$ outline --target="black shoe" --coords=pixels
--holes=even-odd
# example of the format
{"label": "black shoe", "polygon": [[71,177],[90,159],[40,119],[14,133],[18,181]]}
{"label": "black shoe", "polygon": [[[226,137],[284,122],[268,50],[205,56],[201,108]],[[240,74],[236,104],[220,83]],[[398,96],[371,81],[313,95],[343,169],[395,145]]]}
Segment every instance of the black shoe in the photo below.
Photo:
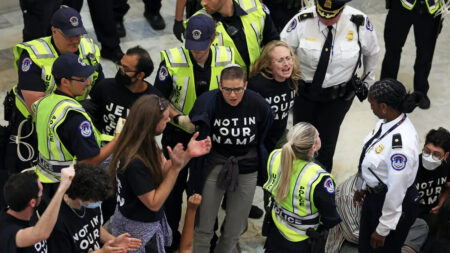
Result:
{"label": "black shoe", "polygon": [[120,47],[114,50],[104,49],[101,50],[101,56],[106,59],[113,61],[116,64],[120,65],[120,61],[122,58],[124,54],[120,48]]}
{"label": "black shoe", "polygon": [[144,16],[150,24],[154,30],[161,30],[165,28],[165,22],[162,16],[158,13],[152,13],[145,11],[144,14]]}
{"label": "black shoe", "polygon": [[422,96],[418,103],[419,108],[424,109],[429,109],[430,107],[430,99],[425,95],[423,96]]}
{"label": "black shoe", "polygon": [[264,212],[263,210],[258,207],[254,205],[252,205],[251,208],[248,218],[257,219],[261,218],[263,216]]}
{"label": "black shoe", "polygon": [[126,36],[126,32],[123,21],[120,21],[116,23],[116,27],[117,33],[120,38],[122,38]]}

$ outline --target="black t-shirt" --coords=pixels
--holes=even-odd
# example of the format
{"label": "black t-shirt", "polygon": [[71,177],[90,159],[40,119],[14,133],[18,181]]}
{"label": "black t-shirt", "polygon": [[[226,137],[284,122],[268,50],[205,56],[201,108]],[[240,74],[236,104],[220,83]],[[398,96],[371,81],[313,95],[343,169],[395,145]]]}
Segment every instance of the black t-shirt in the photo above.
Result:
{"label": "black t-shirt", "polygon": [[[195,86],[196,96],[198,97],[203,93],[209,90],[209,86],[211,79],[211,71],[212,53],[210,49],[208,58],[203,67],[197,64],[197,63],[189,50],[189,56],[193,65],[193,69]],[[169,72],[165,61],[162,61],[160,64],[157,77],[155,79],[155,87],[162,93],[165,98],[169,99],[170,95],[173,90],[173,80]]]}
{"label": "black t-shirt", "polygon": [[32,246],[24,248],[17,248],[15,239],[17,232],[22,229],[29,227],[34,226],[37,221],[37,217],[34,215],[30,221],[20,220],[10,215],[3,211],[0,215],[0,252],[5,253],[48,253],[47,245],[47,241],[45,240],[37,243]]}
{"label": "black t-shirt", "polygon": [[426,218],[429,214],[430,210],[434,207],[439,203],[439,197],[443,190],[445,190],[445,184],[450,181],[450,168],[447,163],[443,163],[438,167],[434,170],[431,171],[424,168],[422,164],[422,154],[419,157],[419,166],[415,181],[416,187],[419,191],[421,212],[419,216]]}
{"label": "black t-shirt", "polygon": [[[97,143],[93,127],[90,121],[84,116],[80,113],[74,111],[70,111],[66,117],[64,121],[57,129],[57,133],[60,138],[62,143],[73,156],[76,156],[79,161],[87,159],[96,156],[100,152],[100,148]],[[56,89],[55,94],[68,96],[68,95]]]}
{"label": "black t-shirt", "polygon": [[99,123],[98,130],[104,134],[113,135],[116,127],[118,117],[127,118],[132,105],[140,96],[147,94],[155,94],[161,97],[161,93],[149,83],[147,83],[147,88],[145,91],[138,93],[131,92],[128,88],[121,84],[116,82],[115,78],[107,78],[96,84],[96,88],[90,93],[90,95],[97,108],[96,111],[96,118],[99,119]]}
{"label": "black t-shirt", "polygon": [[224,99],[221,93],[218,94],[218,98],[216,101],[215,114],[212,123],[212,150],[227,157],[232,156],[241,156],[247,154],[251,148],[256,147],[259,138],[258,127],[265,122],[267,116],[266,114],[267,104],[261,96],[251,96],[245,91],[241,102],[236,106],[229,105]]}
{"label": "black t-shirt", "polygon": [[148,168],[144,165],[142,161],[138,159],[132,159],[128,165],[124,173],[117,173],[117,202],[120,212],[126,217],[133,220],[144,222],[152,222],[160,220],[163,214],[163,208],[156,212],[154,212],[147,208],[140,200],[138,196],[148,193],[156,189],[155,185],[152,182],[152,176]]}
{"label": "black t-shirt", "polygon": [[102,216],[100,208],[91,209],[83,207],[80,209],[73,209],[70,207],[63,201],[61,204],[57,222],[48,240],[49,252],[80,253],[93,251],[101,248],[100,239],[100,229],[102,222]]}
{"label": "black t-shirt", "polygon": [[248,83],[248,88],[257,92],[268,102],[274,114],[274,120],[271,127],[268,132],[265,141],[266,148],[267,148],[269,153],[274,149],[276,144],[283,134],[287,126],[289,111],[294,105],[295,92],[294,87],[290,80],[281,83],[274,80],[267,79],[260,74],[258,74],[251,78]]}

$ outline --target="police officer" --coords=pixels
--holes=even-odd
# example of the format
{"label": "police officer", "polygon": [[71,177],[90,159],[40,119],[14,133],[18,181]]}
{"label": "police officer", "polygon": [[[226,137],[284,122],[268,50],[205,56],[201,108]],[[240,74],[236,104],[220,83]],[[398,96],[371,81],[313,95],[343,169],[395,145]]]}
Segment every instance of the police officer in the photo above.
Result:
{"label": "police officer", "polygon": [[279,40],[279,35],[269,14],[269,10],[257,0],[224,0],[220,1],[216,0],[202,0],[203,9],[196,13],[206,12],[212,15],[217,24],[216,29],[217,36],[213,44],[227,46],[233,49],[235,53],[236,62],[249,74],[253,64],[260,54],[261,49],[264,45],[273,40]]}
{"label": "police officer", "polygon": [[[79,94],[76,100],[82,100],[88,95],[92,85],[97,81],[103,79],[103,73],[99,64],[100,52],[98,48],[94,43],[92,39],[81,36],[86,33],[80,14],[72,8],[63,7],[54,13],[51,24],[52,36],[42,38],[18,44],[13,48],[15,59],[15,66],[18,72],[18,84],[13,89],[15,100],[10,117],[11,137],[17,140],[15,143],[10,143],[7,148],[7,158],[5,162],[7,168],[19,171],[32,166],[37,153],[34,150],[37,145],[36,140],[36,136],[30,120],[26,121],[30,116],[31,104],[43,96],[52,92],[55,88],[55,82],[51,72],[51,68],[58,55],[66,53],[75,53],[88,65],[96,66],[96,70],[90,77],[90,85],[83,94]],[[17,151],[17,145],[19,145],[19,154]]]}
{"label": "police officer", "polygon": [[304,121],[313,124],[321,134],[323,146],[317,160],[324,165],[325,170],[332,171],[333,157],[341,124],[353,101],[354,92],[350,81],[355,80],[354,76],[362,55],[367,84],[373,84],[375,77],[375,71],[379,49],[373,26],[365,14],[345,4],[348,0],[316,0],[316,7],[311,7],[293,17],[281,33],[281,39],[287,43],[296,53],[299,58],[303,82],[299,87],[299,95],[295,99],[293,119],[295,123]]}
{"label": "police officer", "polygon": [[273,21],[278,31],[281,32],[282,30],[292,17],[297,14],[302,6],[303,0],[265,0],[264,3],[270,10]]}
{"label": "police officer", "polygon": [[[217,89],[219,76],[222,70],[226,65],[234,62],[234,55],[232,49],[222,46],[211,46],[214,39],[215,31],[214,22],[210,16],[202,13],[191,18],[187,23],[185,47],[179,47],[161,51],[161,57],[162,61],[159,67],[158,74],[155,80],[155,87],[169,100],[176,111],[171,112],[172,121],[167,126],[163,133],[162,140],[163,147],[172,147],[180,142],[186,146],[190,139],[194,128],[187,115],[189,114],[197,97],[207,91]],[[182,195],[186,185],[188,170],[185,169],[181,171],[173,190],[166,203],[166,212],[168,220],[174,234],[173,239],[174,248],[178,248],[180,236],[178,229],[181,213]]]}
{"label": "police officer", "polygon": [[433,56],[437,39],[442,27],[442,20],[441,15],[436,15],[436,11],[440,8],[440,0],[388,0],[388,6],[389,10],[386,19],[384,35],[386,51],[382,66],[381,74],[380,78],[397,78],[402,50],[411,26],[414,26],[414,35],[417,51],[417,53],[414,65],[414,91],[421,92],[422,97],[418,101],[418,106],[422,109],[428,109],[430,106],[430,101],[427,95],[429,88],[428,78],[431,68]]}
{"label": "police officer", "polygon": [[361,214],[359,237],[359,252],[399,252],[411,226],[419,213],[418,202],[418,193],[413,183],[417,173],[419,152],[417,132],[406,114],[412,111],[415,107],[416,94],[407,94],[404,85],[393,79],[384,79],[377,82],[370,87],[368,99],[373,112],[380,120],[376,125],[374,131],[366,137],[362,152],[360,157],[359,168],[363,181],[357,182],[357,190],[353,199],[359,202],[364,196]]}
{"label": "police officer", "polygon": [[23,28],[23,40],[24,42],[51,35],[51,26],[50,24],[53,13],[60,7],[62,0],[49,0],[43,1],[23,0],[19,0],[20,6],[22,11],[24,27]]}
{"label": "police officer", "polygon": [[92,123],[92,121],[83,108],[75,98],[85,93],[90,84],[90,76],[95,72],[96,67],[87,65],[83,60],[76,55],[71,53],[60,55],[53,64],[52,71],[57,87],[55,92],[46,96],[33,104],[33,111],[36,117],[36,131],[38,135],[38,142],[39,160],[36,169],[40,181],[45,184],[57,183],[60,179],[60,170],[65,167],[78,161],[82,161],[96,165],[100,164],[104,160],[110,155],[116,142],[116,138],[112,139],[109,143],[100,148],[101,135]]}
{"label": "police officer", "polygon": [[325,246],[326,236],[322,236],[326,230],[338,224],[341,220],[337,212],[335,200],[335,184],[333,176],[313,161],[314,153],[321,149],[321,142],[318,131],[309,123],[302,122],[297,124],[289,131],[286,144],[280,149],[274,150],[269,157],[268,166],[268,181],[264,184],[263,188],[271,193],[272,203],[271,217],[274,223],[269,230],[265,245],[266,253],[283,252],[287,253],[302,252],[316,252],[318,245]]}

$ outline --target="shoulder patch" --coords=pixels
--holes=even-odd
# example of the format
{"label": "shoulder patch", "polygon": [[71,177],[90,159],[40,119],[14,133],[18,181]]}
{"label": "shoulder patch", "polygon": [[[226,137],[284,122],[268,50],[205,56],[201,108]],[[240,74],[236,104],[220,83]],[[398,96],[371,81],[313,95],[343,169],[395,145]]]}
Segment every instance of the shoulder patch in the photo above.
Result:
{"label": "shoulder patch", "polygon": [[263,10],[266,14],[270,14],[270,10],[265,4],[261,2],[261,3]]}
{"label": "shoulder patch", "polygon": [[27,57],[23,59],[21,67],[21,71],[23,72],[27,72],[29,71],[31,67],[33,62],[32,61],[29,57]]}
{"label": "shoulder patch", "polygon": [[397,133],[398,134],[394,134],[392,138],[392,149],[395,149],[402,148],[402,143],[401,134]]}
{"label": "shoulder patch", "polygon": [[297,20],[295,19],[292,20],[292,21],[288,26],[286,30],[286,32],[290,32],[296,28],[297,24]]}
{"label": "shoulder patch", "polygon": [[330,177],[326,179],[324,183],[324,187],[327,192],[331,194],[335,192],[335,188],[334,183],[332,179],[332,177],[331,179]]}
{"label": "shoulder patch", "polygon": [[366,29],[370,31],[373,31],[374,28],[372,23],[370,21],[368,17],[366,17],[366,23],[365,21],[366,25]]}
{"label": "shoulder patch", "polygon": [[311,12],[307,12],[309,13],[304,13],[298,16],[298,21],[302,21],[307,19],[309,18],[313,18],[314,16],[315,15]]}
{"label": "shoulder patch", "polygon": [[390,159],[391,161],[391,167],[396,170],[399,171],[403,170],[406,167],[407,159],[405,155],[398,153],[394,154],[393,154]]}
{"label": "shoulder patch", "polygon": [[166,67],[167,66],[162,66],[160,69],[160,70],[158,74],[159,76],[159,80],[162,81],[166,80],[168,76],[168,71]]}
{"label": "shoulder patch", "polygon": [[84,120],[86,121],[81,122],[79,126],[80,132],[83,137],[87,138],[91,136],[92,134],[92,129],[91,124],[88,120]]}

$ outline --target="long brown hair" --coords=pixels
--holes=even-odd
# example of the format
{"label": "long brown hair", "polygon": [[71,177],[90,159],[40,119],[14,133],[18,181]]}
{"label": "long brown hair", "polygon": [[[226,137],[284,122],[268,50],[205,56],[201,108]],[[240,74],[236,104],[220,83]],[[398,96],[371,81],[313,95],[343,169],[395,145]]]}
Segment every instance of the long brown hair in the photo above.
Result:
{"label": "long brown hair", "polygon": [[310,161],[314,158],[310,153],[311,148],[315,143],[318,136],[316,128],[312,124],[304,122],[300,122],[295,125],[288,133],[287,138],[287,143],[283,145],[281,153],[280,176],[280,181],[278,184],[276,191],[276,199],[281,202],[285,200],[289,191],[290,186],[290,182],[292,174],[293,164],[296,159],[300,159],[306,161]]}
{"label": "long brown hair", "polygon": [[273,79],[272,74],[270,67],[272,61],[274,56],[272,54],[273,49],[280,46],[289,49],[291,56],[293,60],[293,64],[292,73],[289,79],[292,81],[295,90],[297,91],[298,81],[301,77],[300,66],[298,58],[295,54],[290,46],[286,43],[282,41],[274,40],[265,45],[259,57],[255,62],[251,71],[250,76],[254,76],[260,73],[267,79]]}
{"label": "long brown hair", "polygon": [[162,153],[156,142],[155,138],[157,125],[163,117],[163,113],[168,107],[168,101],[155,95],[143,95],[136,101],[131,108],[128,118],[115,146],[111,162],[109,166],[109,173],[114,186],[116,183],[116,174],[124,172],[132,159],[140,159],[152,175],[153,184],[157,186],[163,181],[163,175],[161,167],[162,159],[161,157]]}

